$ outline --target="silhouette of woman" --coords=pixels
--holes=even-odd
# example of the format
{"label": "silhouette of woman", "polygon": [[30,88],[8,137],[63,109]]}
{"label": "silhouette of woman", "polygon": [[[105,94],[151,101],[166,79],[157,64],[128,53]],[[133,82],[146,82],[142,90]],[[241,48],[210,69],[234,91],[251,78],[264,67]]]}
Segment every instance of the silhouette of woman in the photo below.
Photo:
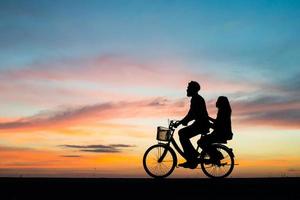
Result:
{"label": "silhouette of woman", "polygon": [[226,143],[227,140],[231,140],[233,135],[231,125],[231,107],[227,97],[223,96],[220,96],[217,101],[216,104],[217,109],[218,107],[218,111],[216,119],[209,117],[209,120],[214,123],[211,124],[211,128],[213,128],[213,132],[210,134],[201,138],[199,142],[200,147],[203,149],[207,149],[212,158],[221,159],[219,158],[218,157],[218,153],[215,149],[211,149],[209,148],[212,143]]}

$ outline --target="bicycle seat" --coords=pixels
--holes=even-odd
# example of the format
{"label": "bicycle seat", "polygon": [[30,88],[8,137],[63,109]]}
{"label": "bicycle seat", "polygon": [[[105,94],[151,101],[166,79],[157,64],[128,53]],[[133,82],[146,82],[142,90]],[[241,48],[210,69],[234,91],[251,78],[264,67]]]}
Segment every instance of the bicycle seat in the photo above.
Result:
{"label": "bicycle seat", "polygon": [[220,139],[219,141],[218,139],[215,143],[227,144],[227,140],[225,139]]}
{"label": "bicycle seat", "polygon": [[[217,139],[213,142],[211,143],[213,144],[227,144],[227,140],[225,139]],[[198,145],[201,146],[200,143],[201,145],[201,137],[197,142]]]}

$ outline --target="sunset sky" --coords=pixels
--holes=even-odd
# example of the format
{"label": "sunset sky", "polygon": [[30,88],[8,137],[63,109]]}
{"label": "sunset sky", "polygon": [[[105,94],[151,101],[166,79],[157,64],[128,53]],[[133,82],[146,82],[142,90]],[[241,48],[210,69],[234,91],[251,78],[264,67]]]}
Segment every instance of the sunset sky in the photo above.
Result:
{"label": "sunset sky", "polygon": [[[201,85],[200,93],[206,101],[208,111],[211,117],[216,117],[215,102],[221,94],[229,98],[232,108],[232,123],[234,138],[227,144],[234,149],[237,164],[231,177],[300,176],[300,26],[300,1],[294,0],[226,1],[214,0],[160,1],[130,0],[91,1],[0,0],[0,176],[141,177],[147,177],[142,167],[142,155],[149,146],[156,143],[156,126],[167,126],[168,119],[181,119],[189,109],[189,98],[185,96],[187,83],[192,80],[198,81]],[[176,169],[170,177],[204,177],[203,173],[199,170]]]}

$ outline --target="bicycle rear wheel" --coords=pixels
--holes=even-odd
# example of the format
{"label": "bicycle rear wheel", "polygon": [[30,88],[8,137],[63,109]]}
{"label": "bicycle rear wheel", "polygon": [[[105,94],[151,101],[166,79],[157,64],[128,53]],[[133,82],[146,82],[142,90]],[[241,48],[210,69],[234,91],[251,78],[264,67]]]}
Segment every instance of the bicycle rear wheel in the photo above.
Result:
{"label": "bicycle rear wheel", "polygon": [[231,149],[221,144],[213,144],[213,148],[214,147],[223,155],[223,159],[222,159],[218,161],[213,161],[208,153],[204,151],[201,152],[201,168],[205,175],[211,178],[222,178],[226,177],[232,173],[234,166],[234,155]]}
{"label": "bicycle rear wheel", "polygon": [[177,158],[175,153],[173,149],[166,145],[162,144],[157,144],[148,148],[145,153],[143,159],[143,166],[148,175],[155,178],[163,178],[168,176],[172,173],[175,168],[177,164]]}

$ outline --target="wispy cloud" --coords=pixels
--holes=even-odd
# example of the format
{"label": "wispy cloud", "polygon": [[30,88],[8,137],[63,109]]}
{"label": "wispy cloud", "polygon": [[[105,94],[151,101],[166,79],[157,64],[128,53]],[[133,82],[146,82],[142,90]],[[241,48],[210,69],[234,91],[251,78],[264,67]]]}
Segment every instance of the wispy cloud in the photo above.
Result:
{"label": "wispy cloud", "polygon": [[[187,112],[189,103],[186,99],[180,99],[172,100],[162,97],[152,98],[137,101],[121,101],[113,103],[104,103],[81,106],[69,108],[64,108],[52,111],[44,111],[32,116],[12,121],[3,120],[0,124],[0,130],[6,130],[21,129],[19,130],[46,128],[67,127],[77,124],[87,124],[91,123],[117,119],[140,118],[155,117],[182,117]],[[263,126],[274,126],[286,128],[299,128],[300,114],[300,98],[290,95],[286,96],[274,95],[256,95],[256,94],[251,97],[239,99],[239,98],[231,100],[233,113],[232,115],[235,120],[242,124],[249,124]],[[208,110],[213,109],[215,103],[214,99],[207,102]]]}
{"label": "wispy cloud", "polygon": [[244,117],[243,120],[245,123],[249,123],[259,125],[269,125],[278,127],[291,128],[300,128],[300,109],[297,110],[293,109],[282,109],[284,110],[265,111],[261,110],[260,112],[254,113],[249,114]]}
{"label": "wispy cloud", "polygon": [[19,129],[44,127],[48,127],[67,126],[73,123],[83,123],[91,121],[103,121],[111,119],[130,118],[148,117],[159,116],[169,116],[177,112],[185,112],[185,106],[183,103],[183,99],[172,101],[162,97],[154,98],[138,101],[126,102],[124,101],[116,103],[105,103],[92,105],[88,105],[79,107],[72,108],[68,108],[56,111],[45,111],[37,114],[33,116],[24,118],[10,122],[6,122],[0,123],[0,129]]}
{"label": "wispy cloud", "polygon": [[205,88],[214,89],[219,89],[228,91],[232,91],[253,88],[255,83],[244,83],[227,80],[213,74],[195,72],[195,71],[186,71],[186,64],[171,60],[162,62],[163,61],[140,61],[127,56],[113,55],[100,55],[100,56],[81,58],[62,59],[47,61],[36,61],[30,65],[23,66],[21,69],[8,69],[0,71],[0,80],[7,82],[13,79],[19,82],[26,81],[38,81],[59,82],[76,81],[98,83],[109,85],[116,87],[126,87],[133,86],[157,88],[169,88],[176,89],[179,87],[185,87],[188,81],[193,80],[198,80],[202,83],[205,83]]}
{"label": "wispy cloud", "polygon": [[67,148],[78,149],[83,152],[87,152],[104,153],[118,153],[123,151],[125,147],[126,148],[131,148],[136,146],[134,145],[122,144],[118,144],[104,145],[101,144],[97,145],[59,145],[62,147]]}
{"label": "wispy cloud", "polygon": [[250,100],[240,100],[232,102],[233,116],[239,123],[244,124],[250,124],[256,126],[273,126],[279,128],[286,128],[291,129],[300,128],[300,101],[286,97],[282,98],[277,96],[266,96],[262,97],[255,98]]}
{"label": "wispy cloud", "polygon": [[[262,88],[254,92],[248,92],[242,93],[235,98],[231,100],[233,115],[238,122],[244,124],[250,124],[256,126],[273,126],[278,128],[293,129],[300,129],[300,95],[298,91],[299,87],[299,80],[294,75],[290,77],[273,83]],[[297,77],[300,75],[297,73]]]}
{"label": "wispy cloud", "polygon": [[[89,57],[69,58],[37,61],[20,67],[0,69],[0,100],[1,98],[0,107],[2,107],[6,116],[22,116],[35,113],[42,109],[55,107],[62,105],[75,106],[89,104],[96,104],[99,102],[136,101],[140,99],[159,96],[178,96],[182,94],[186,88],[187,83],[191,80],[196,80],[200,82],[204,91],[210,94],[243,91],[252,91],[259,86],[257,83],[242,82],[232,79],[224,78],[219,75],[206,72],[192,71],[186,69],[186,64],[182,62],[170,60],[166,61],[147,61],[129,57],[130,56],[110,55],[104,55]],[[7,106],[10,102],[14,102],[14,106]]]}
{"label": "wispy cloud", "polygon": [[290,168],[286,171],[291,172],[300,172],[300,168]]}
{"label": "wispy cloud", "polygon": [[71,158],[75,158],[82,157],[81,155],[61,155],[61,157]]}
{"label": "wispy cloud", "polygon": [[8,152],[6,151],[11,152],[16,152],[21,151],[19,152],[24,152],[29,151],[27,152],[35,151],[35,149],[26,147],[22,147],[10,146],[4,146],[0,145],[0,151],[3,152]]}

